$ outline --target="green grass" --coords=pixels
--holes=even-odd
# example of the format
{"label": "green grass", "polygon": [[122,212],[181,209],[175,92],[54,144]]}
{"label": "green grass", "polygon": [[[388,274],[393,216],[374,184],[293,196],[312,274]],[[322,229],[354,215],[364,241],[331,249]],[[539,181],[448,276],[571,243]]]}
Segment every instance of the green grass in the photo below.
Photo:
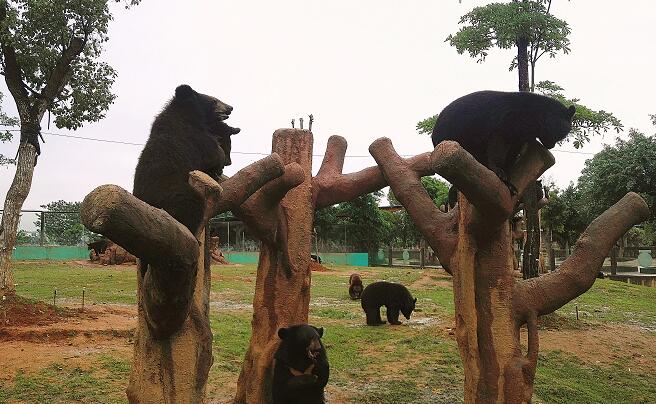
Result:
{"label": "green grass", "polygon": [[[462,403],[463,370],[454,336],[446,331],[453,326],[453,295],[448,278],[433,270],[420,271],[415,269],[330,267],[330,272],[313,273],[310,308],[310,323],[325,328],[323,339],[331,365],[331,375],[327,391],[328,397],[348,398],[352,402],[393,403]],[[535,384],[535,402],[554,403],[595,402],[651,402],[656,395],[656,385],[649,376],[629,371],[633,358],[620,359],[610,365],[584,362],[570,353],[542,349],[540,355]],[[209,400],[229,397],[233,391],[251,335],[252,300],[255,287],[256,267],[252,265],[213,266],[211,326],[214,336],[213,345],[214,363],[211,369],[208,390]],[[12,381],[0,382],[0,402],[125,402],[124,390],[129,377],[130,363],[110,354],[94,355],[92,366],[85,370],[54,363],[35,373],[18,373]],[[82,287],[86,288],[88,301],[133,304],[135,300],[136,274],[130,267],[118,269],[70,266],[59,263],[38,264],[18,263],[15,267],[19,295],[49,301],[56,286],[59,296],[74,302]],[[656,289],[599,279],[590,291],[562,308],[544,322],[543,328],[581,332],[608,322],[630,325],[638,324],[646,328],[656,327]],[[366,284],[378,280],[387,280],[406,284],[418,300],[417,312],[411,321],[401,326],[366,327],[359,301],[350,300],[348,293],[348,275],[358,271]],[[584,321],[576,322],[574,304],[578,307]],[[647,347],[629,346],[638,353]],[[429,319],[425,324],[416,319]]]}
{"label": "green grass", "polygon": [[575,317],[575,305],[578,305],[580,318],[587,320],[640,325],[656,332],[656,288],[640,286],[609,280],[598,279],[590,290],[563,307],[558,312]]}
{"label": "green grass", "polygon": [[4,386],[0,383],[0,403],[13,401],[40,403],[68,403],[72,402],[95,403],[115,403],[124,401],[124,392],[116,387],[116,383],[124,383],[129,378],[130,364],[110,357],[102,356],[99,359],[101,365],[93,367],[89,370],[84,370],[77,367],[70,367],[58,363],[54,363],[34,374],[27,374],[20,372],[15,376],[11,385]]}
{"label": "green grass", "polygon": [[653,375],[642,374],[630,371],[628,367],[620,361],[610,366],[586,365],[574,356],[557,351],[552,351],[540,354],[535,384],[535,394],[537,398],[546,403],[643,403],[654,402],[656,391]]}
{"label": "green grass", "polygon": [[57,290],[57,301],[71,305],[81,304],[82,290],[85,289],[85,302],[136,304],[136,267],[132,266],[121,267],[117,270],[110,267],[78,267],[58,262],[39,263],[19,262],[13,265],[18,295],[52,303],[54,290]]}

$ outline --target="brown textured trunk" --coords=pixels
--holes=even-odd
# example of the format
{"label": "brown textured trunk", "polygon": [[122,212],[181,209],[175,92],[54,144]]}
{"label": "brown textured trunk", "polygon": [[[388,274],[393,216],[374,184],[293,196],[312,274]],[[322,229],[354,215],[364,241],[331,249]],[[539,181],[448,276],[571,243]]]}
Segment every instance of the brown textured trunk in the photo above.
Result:
{"label": "brown textured trunk", "polygon": [[34,170],[34,163],[36,156],[36,151],[33,145],[26,143],[20,143],[16,171],[13,181],[6,196],[0,230],[0,294],[11,294],[15,293],[15,283],[13,273],[11,266],[11,256],[16,240],[17,231],[20,219],[20,214],[23,204],[29,193],[31,187]]}
{"label": "brown textured trunk", "polygon": [[538,182],[534,182],[526,191],[523,197],[526,233],[526,241],[524,245],[522,268],[523,279],[527,279],[539,276],[540,239],[540,226],[538,204],[538,195],[541,188]]}
{"label": "brown textured trunk", "polygon": [[211,278],[209,251],[206,247],[209,240],[204,230],[199,237],[200,244],[193,296],[189,313],[179,330],[171,338],[159,339],[154,337],[148,324],[144,299],[144,282],[142,277],[138,277],[138,322],[135,334],[133,363],[129,383],[126,392],[130,403],[200,403],[204,402],[206,384],[210,368],[213,362],[212,349],[212,334],[209,324],[209,297]]}
{"label": "brown textured trunk", "polygon": [[528,48],[528,38],[524,37],[519,37],[516,42],[517,50],[517,58],[518,76],[519,80],[518,85],[519,91],[527,92],[530,91],[529,77]]}
{"label": "brown textured trunk", "polygon": [[[196,236],[163,210],[152,207],[116,185],[104,185],[91,192],[82,203],[81,216],[86,227],[115,241],[140,259],[138,282],[138,321],[134,350],[134,360],[127,393],[130,403],[204,403],[205,388],[212,361],[212,335],[209,323],[210,264],[207,232],[202,228]],[[189,174],[189,184],[205,200],[204,222],[219,213],[235,209],[268,181],[283,174],[284,170],[280,157],[273,155],[250,165],[223,182],[221,186],[204,173],[195,171]]]}
{"label": "brown textured trunk", "polygon": [[287,222],[287,239],[277,244],[263,242],[259,258],[253,307],[252,334],[248,350],[239,376],[235,403],[271,403],[271,384],[273,356],[279,343],[277,332],[279,328],[308,322],[311,277],[310,262],[313,217],[314,213],[311,182],[313,139],[312,133],[308,131],[289,129],[274,132],[272,151],[280,155],[286,164],[298,163],[304,172],[304,181],[286,194],[280,203],[282,214],[281,222],[283,227]]}
{"label": "brown textured trunk", "polygon": [[[537,335],[535,322],[529,323],[529,355],[525,358],[520,351],[519,332],[512,308],[513,270],[512,241],[508,221],[500,224],[484,223],[480,215],[461,193],[459,199],[459,226],[458,247],[452,260],[454,295],[456,315],[456,337],[465,369],[465,403],[513,403],[530,402],[537,355]],[[521,374],[524,369],[529,372]]]}

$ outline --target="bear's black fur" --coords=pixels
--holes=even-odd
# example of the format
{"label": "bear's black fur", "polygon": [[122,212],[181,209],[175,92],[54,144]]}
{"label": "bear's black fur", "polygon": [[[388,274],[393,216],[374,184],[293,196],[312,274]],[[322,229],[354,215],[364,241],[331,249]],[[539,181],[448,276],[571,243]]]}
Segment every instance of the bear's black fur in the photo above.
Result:
{"label": "bear's black fur", "polygon": [[323,328],[319,328],[306,324],[302,324],[279,329],[278,334],[282,341],[274,356],[275,360],[272,389],[274,404],[307,404],[324,403],[324,389],[329,379],[329,364],[324,345],[321,340],[323,333]]}
{"label": "bear's black fur", "polygon": [[358,273],[354,273],[350,275],[349,282],[349,294],[352,300],[356,300],[360,298],[363,290],[363,286],[361,278]]}
{"label": "bear's black fur", "polygon": [[230,164],[231,135],[238,133],[240,129],[230,127],[223,121],[229,117],[232,107],[211,96],[196,92],[189,85],[182,85],[176,88],[175,95],[156,118],[152,126],[150,136],[139,158],[135,173],[133,195],[151,205],[163,209],[185,226],[195,235],[198,231],[202,221],[204,205],[201,197],[196,194],[188,183],[189,171],[200,170],[218,180],[223,171],[223,167]]}
{"label": "bear's black fur", "polygon": [[455,140],[479,162],[494,172],[506,183],[513,194],[517,191],[507,179],[507,174],[514,164],[523,147],[527,142],[538,138],[544,147],[551,149],[558,142],[564,139],[570,131],[575,110],[574,106],[566,107],[558,100],[545,96],[527,92],[478,91],[461,97],[449,104],[439,115],[432,133],[432,140],[434,146],[445,140]]}
{"label": "bear's black fur", "polygon": [[363,291],[361,295],[361,305],[366,314],[367,321],[367,325],[381,325],[385,323],[380,317],[380,308],[385,305],[387,313],[387,319],[390,324],[397,325],[402,324],[398,319],[400,311],[409,321],[412,312],[415,308],[416,300],[405,286],[395,283],[380,281],[369,284]]}

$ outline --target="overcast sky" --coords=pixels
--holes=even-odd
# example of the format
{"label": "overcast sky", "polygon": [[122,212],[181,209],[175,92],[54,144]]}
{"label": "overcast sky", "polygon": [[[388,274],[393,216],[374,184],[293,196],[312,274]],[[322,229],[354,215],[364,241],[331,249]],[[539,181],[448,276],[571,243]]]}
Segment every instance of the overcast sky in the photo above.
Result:
{"label": "overcast sky", "polygon": [[[146,142],[151,123],[178,85],[186,82],[199,91],[213,95],[236,108],[228,122],[243,129],[233,140],[233,165],[225,170],[228,175],[263,156],[243,155],[238,152],[270,153],[272,133],[278,128],[289,127],[291,119],[314,114],[314,155],[323,155],[328,137],[337,133],[349,141],[348,155],[359,156],[346,159],[345,173],[375,164],[368,152],[368,145],[378,137],[389,136],[400,154],[413,155],[433,149],[429,136],[416,134],[415,123],[438,112],[453,99],[479,89],[516,91],[517,73],[507,71],[513,52],[494,50],[482,65],[466,55],[460,55],[443,40],[458,29],[459,16],[487,1],[454,0],[410,1],[321,1],[315,0],[281,1],[201,1],[143,0],[142,4],[128,11],[116,6],[104,59],[119,72],[114,88],[117,99],[101,122],[88,124],[74,133],[41,124],[44,131],[140,144]],[[656,3],[649,0],[614,1],[554,0],[551,12],[571,24],[571,54],[539,60],[536,80],[553,80],[565,88],[567,96],[580,98],[590,108],[612,111],[628,127],[654,133],[647,114],[656,112],[654,97],[656,92],[654,42],[656,35]],[[142,146],[96,142],[44,135],[46,140],[36,168],[32,188],[23,209],[38,209],[40,205],[56,200],[79,201],[96,186],[112,182],[131,191],[134,169]],[[555,151],[556,165],[545,174],[561,187],[577,179],[588,155]],[[0,200],[2,204],[14,175],[14,167],[0,168]],[[612,132],[584,147],[583,153],[596,153],[603,143],[612,143],[616,135]],[[13,143],[0,144],[0,153],[14,157],[18,144],[18,135]],[[2,82],[5,110],[15,112],[13,101]],[[322,157],[314,157],[315,173]],[[569,144],[555,150],[574,150]]]}

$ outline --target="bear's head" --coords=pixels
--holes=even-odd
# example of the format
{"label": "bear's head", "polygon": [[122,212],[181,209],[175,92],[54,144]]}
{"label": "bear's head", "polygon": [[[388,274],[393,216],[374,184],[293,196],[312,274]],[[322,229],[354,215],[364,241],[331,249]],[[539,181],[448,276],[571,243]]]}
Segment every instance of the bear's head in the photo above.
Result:
{"label": "bear's head", "polygon": [[324,348],[320,338],[323,336],[323,328],[319,328],[306,324],[302,324],[278,329],[278,336],[282,339],[282,344],[286,348],[288,353],[294,357],[293,359],[298,360],[308,359],[315,362],[323,352]]}
{"label": "bear's head", "polygon": [[555,99],[551,99],[551,105],[549,105],[545,108],[543,118],[543,129],[539,135],[539,139],[543,146],[549,149],[553,148],[556,144],[566,138],[566,137],[572,128],[572,120],[576,110],[575,106],[566,107],[561,103]]}
{"label": "bear's head", "polygon": [[417,299],[416,298],[412,299],[411,296],[408,301],[405,304],[401,311],[405,318],[409,320],[411,316],[411,313],[414,311]]}
{"label": "bear's head", "polygon": [[212,96],[196,92],[188,85],[181,85],[176,88],[174,100],[177,104],[181,106],[191,114],[190,118],[196,120],[206,127],[209,132],[214,136],[225,155],[225,166],[231,165],[231,159],[230,155],[231,147],[231,136],[240,132],[240,128],[234,128],[223,122],[228,119],[233,109],[233,107]]}

